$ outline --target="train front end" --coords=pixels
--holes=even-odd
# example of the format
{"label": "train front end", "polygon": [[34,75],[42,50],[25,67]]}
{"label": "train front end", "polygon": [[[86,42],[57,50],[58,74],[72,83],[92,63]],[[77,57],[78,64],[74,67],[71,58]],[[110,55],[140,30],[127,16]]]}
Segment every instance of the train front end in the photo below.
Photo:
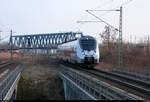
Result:
{"label": "train front end", "polygon": [[96,39],[90,36],[84,36],[79,39],[80,51],[81,51],[80,56],[82,63],[89,64],[94,64],[99,63],[99,53],[98,44],[96,40]]}

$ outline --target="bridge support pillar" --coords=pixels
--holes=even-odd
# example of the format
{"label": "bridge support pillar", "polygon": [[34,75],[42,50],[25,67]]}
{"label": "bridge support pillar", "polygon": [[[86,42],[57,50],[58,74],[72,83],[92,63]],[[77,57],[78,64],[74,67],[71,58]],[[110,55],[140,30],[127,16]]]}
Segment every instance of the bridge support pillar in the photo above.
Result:
{"label": "bridge support pillar", "polygon": [[65,99],[67,99],[67,89],[66,91],[67,87],[65,82],[63,82],[64,88]]}
{"label": "bridge support pillar", "polygon": [[16,100],[17,93],[17,89],[19,81],[21,74],[20,72],[15,79],[15,80],[10,88],[7,93],[3,100]]}
{"label": "bridge support pillar", "polygon": [[62,74],[61,78],[63,81],[64,88],[65,100],[96,100],[96,99],[92,97],[81,88],[75,83],[73,82]]}
{"label": "bridge support pillar", "polygon": [[71,84],[65,81],[62,83],[64,84],[64,88],[65,100],[80,100],[81,98],[80,94],[81,95],[79,92],[81,92],[77,89],[74,89],[76,88],[71,85],[68,84]]}
{"label": "bridge support pillar", "polygon": [[14,91],[12,95],[11,100],[16,100],[17,96],[17,94],[18,82],[17,85],[15,87]]}

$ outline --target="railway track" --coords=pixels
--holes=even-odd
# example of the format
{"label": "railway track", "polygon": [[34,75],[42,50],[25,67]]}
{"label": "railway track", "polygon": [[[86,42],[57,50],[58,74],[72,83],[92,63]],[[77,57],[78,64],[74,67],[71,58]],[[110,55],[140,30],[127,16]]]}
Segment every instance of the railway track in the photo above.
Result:
{"label": "railway track", "polygon": [[140,80],[147,82],[149,82],[150,84],[150,74],[148,73],[141,73],[137,72],[139,73],[136,72],[123,70],[122,70],[115,69],[111,71],[114,73],[119,74],[130,77],[135,79]]}
{"label": "railway track", "polygon": [[[150,100],[150,87],[149,83],[141,82],[143,81],[136,80],[129,78],[128,78],[124,76],[115,74],[108,72],[96,70],[91,70],[93,71],[89,71],[87,72],[95,75],[106,79],[107,80],[112,81],[118,83],[118,84],[126,87],[126,88],[123,87],[125,91],[126,89],[136,95],[145,98],[143,99],[147,99]],[[122,88],[120,85],[119,88]]]}
{"label": "railway track", "polygon": [[5,70],[7,69],[5,68],[11,65],[15,63],[11,62],[2,62],[4,63],[0,63],[0,73],[4,71]]}
{"label": "railway track", "polygon": [[[13,66],[16,64],[12,62],[2,62],[4,63],[0,63],[0,79],[5,76],[5,75],[11,71],[12,68],[13,70]],[[12,67],[11,68],[11,66],[12,66]]]}
{"label": "railway track", "polygon": [[4,63],[0,63],[0,69],[9,65],[13,64],[13,62],[2,62]]}
{"label": "railway track", "polygon": [[97,78],[98,79],[105,81],[110,84],[115,86],[119,88],[127,91],[128,92],[138,96],[141,97],[147,101],[148,100],[150,100],[150,86],[149,82],[144,82],[146,81],[139,80],[129,77],[125,76],[121,74],[118,74],[110,72],[102,71],[103,70],[91,69],[93,68],[86,70],[88,69],[83,68],[83,67],[70,64],[67,63],[63,64],[72,68],[76,68],[76,69],[84,72],[85,73],[92,75],[92,76]]}
{"label": "railway track", "polygon": [[2,70],[8,66],[13,64],[13,62],[2,62],[4,63],[0,63],[0,73],[1,71]]}

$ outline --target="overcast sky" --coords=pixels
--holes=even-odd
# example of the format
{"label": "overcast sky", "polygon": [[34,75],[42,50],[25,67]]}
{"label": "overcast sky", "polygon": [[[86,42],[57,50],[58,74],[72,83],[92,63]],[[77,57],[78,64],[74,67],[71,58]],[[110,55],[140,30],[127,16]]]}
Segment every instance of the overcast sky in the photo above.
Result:
{"label": "overcast sky", "polygon": [[[108,9],[119,8],[119,6],[123,4],[123,38],[127,40],[130,38],[130,35],[135,36],[136,34],[137,38],[139,38],[143,36],[147,36],[150,32],[150,19],[149,21],[150,15],[150,0],[0,0],[0,30],[5,31],[7,31],[11,29],[16,32],[13,34],[23,34],[44,33],[62,32],[75,31],[81,31],[86,35],[91,35],[97,37],[99,33],[103,31],[104,29],[105,24],[103,23],[88,23],[80,24],[75,22],[79,21],[94,20],[96,21],[97,19],[87,13],[85,10],[90,9]],[[102,12],[92,12],[96,15],[103,19],[107,22],[116,27],[120,26],[119,25],[119,12],[106,12],[100,11]]]}

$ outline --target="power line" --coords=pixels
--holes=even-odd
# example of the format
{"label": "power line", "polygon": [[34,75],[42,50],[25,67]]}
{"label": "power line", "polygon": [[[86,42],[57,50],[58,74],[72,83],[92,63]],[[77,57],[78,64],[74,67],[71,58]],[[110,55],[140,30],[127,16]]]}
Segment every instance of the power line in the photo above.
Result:
{"label": "power line", "polygon": [[108,10],[97,10],[91,9],[93,10],[87,10],[90,11],[121,11],[118,9],[114,10],[116,9]]}
{"label": "power line", "polygon": [[127,5],[128,4],[134,0],[128,0],[130,1],[126,1],[124,4],[123,2],[121,6]]}
{"label": "power line", "polygon": [[101,6],[105,6],[108,5],[110,1],[111,1],[111,4],[113,0],[108,0],[108,1],[105,0],[106,2],[102,4],[95,8],[93,9],[97,9],[103,7]]}
{"label": "power line", "polygon": [[2,41],[9,37],[11,35],[7,35],[9,36],[6,36],[0,39]]}
{"label": "power line", "polygon": [[[0,26],[4,28],[5,29],[7,30],[5,31],[10,31],[12,29],[10,29],[2,23],[0,23]],[[4,30],[3,31],[4,33]]]}
{"label": "power line", "polygon": [[[120,5],[117,6],[113,8],[110,8],[113,10],[120,7],[128,4],[134,0],[129,0],[125,2]],[[100,17],[101,17],[109,13],[110,12],[112,11],[110,10],[103,10],[93,9],[90,11],[105,11],[105,13],[101,14]],[[103,6],[105,6],[104,4]]]}
{"label": "power line", "polygon": [[119,29],[113,26],[107,22],[102,19],[91,12],[89,11],[96,11],[94,10],[86,10],[86,12],[87,12],[91,15],[98,19],[102,22],[113,28],[117,31],[119,31],[119,36],[118,49],[118,63],[120,67],[123,63],[123,49],[122,42],[123,44],[122,39],[122,7],[119,8],[121,9],[109,10],[95,10],[98,11],[119,11],[120,12],[119,25]]}
{"label": "power line", "polygon": [[[103,3],[95,8],[93,9],[97,9],[103,7],[101,6],[106,6],[107,5],[114,0],[106,0],[108,1],[104,0],[105,1],[107,1]],[[82,21],[83,18],[86,19],[84,18],[88,16],[83,15],[85,16],[82,16],[80,20]],[[103,15],[103,14],[102,13],[102,15]],[[81,23],[80,22],[80,24],[81,24]]]}
{"label": "power line", "polygon": [[100,22],[102,21],[77,21],[77,23],[95,23]]}
{"label": "power line", "polygon": [[115,27],[110,24],[99,17],[92,13],[88,10],[85,11],[87,12],[91,15],[98,19],[102,22],[103,22],[109,26],[113,28],[117,31],[119,31],[118,28]]}

